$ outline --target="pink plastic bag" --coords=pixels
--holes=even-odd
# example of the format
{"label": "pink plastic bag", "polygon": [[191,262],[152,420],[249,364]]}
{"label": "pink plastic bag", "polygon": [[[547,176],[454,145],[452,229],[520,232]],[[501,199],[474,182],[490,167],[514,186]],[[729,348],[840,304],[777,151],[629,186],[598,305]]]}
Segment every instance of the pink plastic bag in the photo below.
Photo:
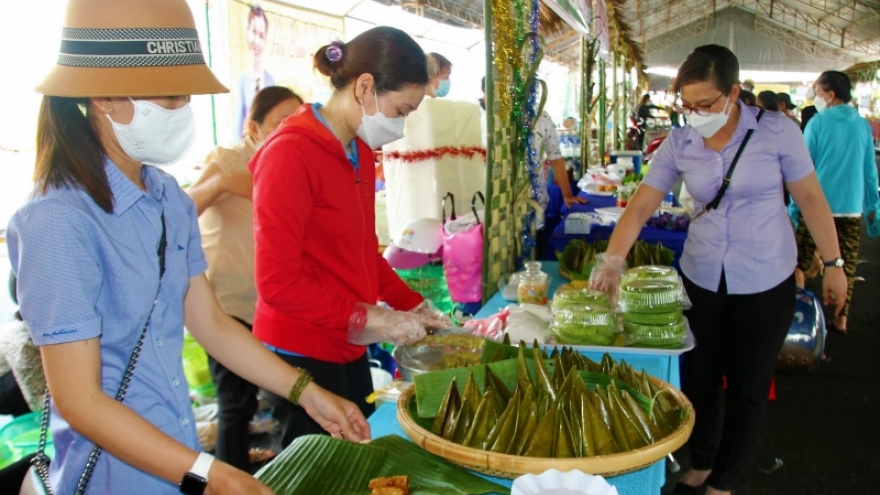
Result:
{"label": "pink plastic bag", "polygon": [[[454,198],[450,192],[443,200],[443,215],[442,242],[443,248],[442,261],[451,300],[455,302],[465,303],[481,301],[483,245],[483,226],[480,217],[484,211],[476,211],[475,201],[478,196],[484,203],[483,193],[477,192],[472,199],[471,208],[472,212],[460,217],[455,217]],[[445,213],[446,197],[453,198],[452,216],[447,220]]]}

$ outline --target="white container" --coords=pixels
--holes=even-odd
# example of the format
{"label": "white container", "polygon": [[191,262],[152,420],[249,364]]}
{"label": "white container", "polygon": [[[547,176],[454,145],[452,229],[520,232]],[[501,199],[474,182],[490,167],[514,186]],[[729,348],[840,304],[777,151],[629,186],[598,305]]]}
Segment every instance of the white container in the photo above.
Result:
{"label": "white container", "polygon": [[393,377],[391,373],[381,368],[381,362],[374,359],[370,359],[370,368],[374,391],[381,390],[393,381]]}
{"label": "white container", "polygon": [[590,475],[578,470],[562,472],[555,469],[551,469],[539,475],[528,474],[515,479],[511,489],[511,495],[618,495],[616,488],[610,485],[603,477]]}
{"label": "white container", "polygon": [[603,208],[598,208],[594,211],[608,221],[617,222],[625,210],[625,208],[619,207],[607,207]]}
{"label": "white container", "polygon": [[592,216],[585,213],[570,213],[565,219],[564,230],[566,234],[588,234],[591,232]]}

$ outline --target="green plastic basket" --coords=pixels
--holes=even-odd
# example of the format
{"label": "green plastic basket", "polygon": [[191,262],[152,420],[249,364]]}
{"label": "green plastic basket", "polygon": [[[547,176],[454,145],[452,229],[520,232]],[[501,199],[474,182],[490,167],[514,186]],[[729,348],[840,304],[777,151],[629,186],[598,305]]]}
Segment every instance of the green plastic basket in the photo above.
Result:
{"label": "green plastic basket", "polygon": [[[37,452],[39,439],[42,412],[33,412],[18,417],[0,428],[0,469],[10,465],[29,455]],[[47,434],[46,453],[50,458],[54,458],[54,445],[52,441],[51,430]]]}

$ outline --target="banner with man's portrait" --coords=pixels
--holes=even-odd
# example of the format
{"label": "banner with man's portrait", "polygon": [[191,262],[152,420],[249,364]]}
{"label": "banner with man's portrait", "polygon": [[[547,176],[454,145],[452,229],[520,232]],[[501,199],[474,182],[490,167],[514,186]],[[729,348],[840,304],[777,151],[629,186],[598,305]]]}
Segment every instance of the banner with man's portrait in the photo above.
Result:
{"label": "banner with man's portrait", "polygon": [[313,55],[317,49],[337,39],[343,39],[344,23],[342,18],[269,1],[255,2],[240,0],[229,0],[229,29],[230,69],[232,76],[230,89],[233,93],[232,119],[234,136],[241,136],[251,102],[257,91],[268,86],[279,85],[288,87],[301,96],[305,102],[325,101],[332,90],[326,78],[313,70]]}

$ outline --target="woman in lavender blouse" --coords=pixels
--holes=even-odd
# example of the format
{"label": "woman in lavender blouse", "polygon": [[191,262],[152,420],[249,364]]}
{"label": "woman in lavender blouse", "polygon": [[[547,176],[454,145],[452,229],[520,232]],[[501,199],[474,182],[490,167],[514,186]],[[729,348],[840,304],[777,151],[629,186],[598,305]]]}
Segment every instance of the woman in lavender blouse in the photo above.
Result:
{"label": "woman in lavender blouse", "polygon": [[[738,484],[762,427],[776,359],[794,315],[796,250],[794,234],[783,199],[783,182],[801,209],[807,225],[830,267],[824,272],[823,293],[826,304],[834,302],[839,313],[847,291],[833,219],[818,182],[804,139],[796,125],[779,112],[765,112],[739,103],[739,64],[733,52],[716,44],[696,47],[680,68],[673,87],[679,97],[678,111],[687,116],[689,125],[673,131],[652,160],[650,170],[624,212],[610,240],[607,253],[594,271],[593,287],[607,289],[618,285],[624,258],[638,236],[641,229],[680,175],[694,198],[695,212],[680,264],[684,283],[694,307],[686,313],[699,346],[685,356],[685,392],[695,407],[696,423],[690,441],[691,469],[682,476],[674,493],[694,493],[706,483],[708,495],[729,494]],[[715,208],[710,208],[735,157],[749,130],[753,130],[735,167],[728,187]],[[722,377],[726,377],[727,389],[722,389]],[[721,394],[727,398],[722,408]]]}

